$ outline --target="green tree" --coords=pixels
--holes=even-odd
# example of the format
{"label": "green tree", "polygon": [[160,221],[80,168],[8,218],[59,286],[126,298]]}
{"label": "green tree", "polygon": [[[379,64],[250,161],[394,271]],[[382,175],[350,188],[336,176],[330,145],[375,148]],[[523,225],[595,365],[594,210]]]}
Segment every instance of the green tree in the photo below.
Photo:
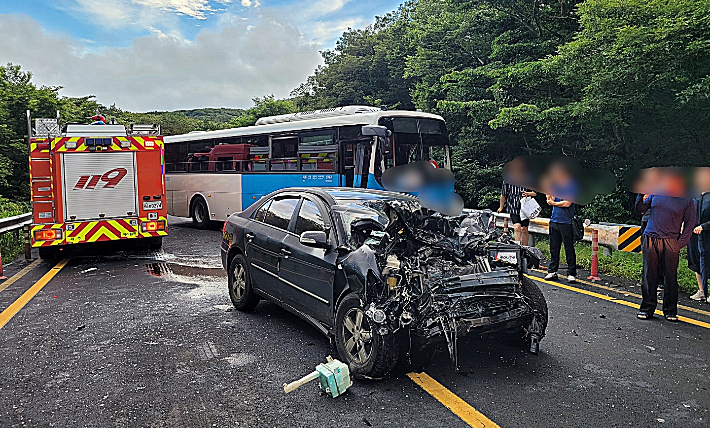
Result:
{"label": "green tree", "polygon": [[409,23],[411,19],[412,8],[416,1],[408,1],[396,11],[381,17],[376,17],[376,23],[361,30],[348,29],[338,40],[334,49],[322,51],[324,65],[318,67],[313,75],[291,93],[298,110],[307,110],[359,104],[371,105],[377,101],[377,107],[384,104],[392,108],[410,109],[414,108],[409,92],[413,80],[404,76],[405,60],[412,52],[412,46],[408,42],[410,35]]}
{"label": "green tree", "polygon": [[254,125],[257,120],[262,117],[272,116],[292,113],[296,112],[296,107],[293,101],[289,100],[279,100],[275,99],[274,95],[268,95],[260,98],[258,97],[253,98],[254,107],[248,109],[241,115],[234,118],[229,121],[228,125],[232,127],[241,127]]}

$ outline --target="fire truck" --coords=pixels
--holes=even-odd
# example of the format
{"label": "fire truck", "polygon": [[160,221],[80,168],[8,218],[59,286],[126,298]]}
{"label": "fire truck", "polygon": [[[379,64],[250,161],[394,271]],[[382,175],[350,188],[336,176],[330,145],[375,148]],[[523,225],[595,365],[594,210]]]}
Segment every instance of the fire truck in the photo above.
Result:
{"label": "fire truck", "polygon": [[159,125],[129,125],[105,124],[104,120],[96,124],[65,124],[62,128],[59,115],[52,119],[36,118],[33,128],[29,110],[27,115],[29,154],[29,171],[33,220],[30,229],[31,246],[37,247],[41,258],[54,258],[70,245],[131,239],[136,239],[153,249],[159,249],[168,230],[164,165],[164,145]]}

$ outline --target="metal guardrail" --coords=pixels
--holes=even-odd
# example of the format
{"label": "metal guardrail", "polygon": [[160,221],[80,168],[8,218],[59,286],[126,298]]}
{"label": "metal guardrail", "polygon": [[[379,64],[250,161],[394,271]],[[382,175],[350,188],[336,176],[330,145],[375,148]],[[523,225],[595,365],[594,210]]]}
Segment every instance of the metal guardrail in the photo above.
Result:
{"label": "metal guardrail", "polygon": [[[583,241],[592,243],[592,231],[596,229],[598,232],[598,241],[600,245],[610,250],[635,251],[640,250],[640,227],[636,226],[603,223],[601,224],[591,224],[585,227],[585,233]],[[550,218],[537,218],[530,220],[529,233],[536,234],[549,235],[549,226]],[[503,227],[505,219],[508,219],[510,228],[514,227],[510,221],[510,215],[503,213],[493,213],[496,217],[496,226]],[[624,245],[628,240],[630,232],[634,232],[632,238],[639,241],[637,245]]]}
{"label": "metal guardrail", "polygon": [[15,230],[20,229],[26,225],[30,225],[32,222],[32,212],[28,213],[18,215],[1,219],[0,220],[0,234],[8,232]]}
{"label": "metal guardrail", "polygon": [[[16,231],[19,237],[19,231],[32,223],[33,217],[31,212],[1,219],[0,220],[0,235],[7,232]],[[28,260],[30,258],[29,251],[29,240],[26,228],[25,239],[25,255]],[[4,280],[8,278],[3,273],[2,255],[0,251],[0,280]]]}

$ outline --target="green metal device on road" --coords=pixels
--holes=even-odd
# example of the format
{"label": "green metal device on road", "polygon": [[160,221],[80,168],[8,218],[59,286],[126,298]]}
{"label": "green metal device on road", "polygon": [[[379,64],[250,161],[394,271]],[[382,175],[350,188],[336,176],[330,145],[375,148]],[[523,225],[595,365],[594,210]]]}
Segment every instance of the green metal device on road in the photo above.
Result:
{"label": "green metal device on road", "polygon": [[348,366],[340,361],[328,356],[325,364],[320,364],[316,367],[315,371],[300,379],[289,384],[284,384],[284,392],[288,393],[309,382],[318,379],[320,383],[320,387],[323,392],[331,394],[332,397],[335,398],[344,393],[352,384]]}

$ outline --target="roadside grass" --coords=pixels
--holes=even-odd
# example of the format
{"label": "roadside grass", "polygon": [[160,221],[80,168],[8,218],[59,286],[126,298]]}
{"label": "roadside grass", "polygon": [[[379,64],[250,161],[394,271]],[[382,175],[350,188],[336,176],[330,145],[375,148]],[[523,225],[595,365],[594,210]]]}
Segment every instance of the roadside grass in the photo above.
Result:
{"label": "roadside grass", "polygon": [[[0,235],[0,250],[2,253],[2,257],[6,264],[16,259],[24,250],[24,243],[21,231],[10,232]],[[27,205],[10,201],[4,198],[0,197],[0,218],[5,218],[25,213],[29,211],[29,207]]]}
{"label": "roadside grass", "polygon": [[[600,248],[598,269],[599,267],[599,273],[612,276],[625,278],[637,282],[641,282],[642,264],[642,255],[639,253],[631,253],[619,251],[613,251],[611,256],[603,256]],[[687,261],[687,251],[684,247],[681,251],[678,270],[678,276],[679,290],[690,294],[695,293],[698,289],[695,273],[688,268]],[[577,258],[577,264],[588,271],[591,267],[591,259],[592,251],[590,243],[582,242],[578,242],[575,246]],[[550,260],[549,240],[545,237],[535,235],[535,246],[539,248],[547,259]],[[561,263],[566,264],[566,259],[563,248],[561,251]]]}

